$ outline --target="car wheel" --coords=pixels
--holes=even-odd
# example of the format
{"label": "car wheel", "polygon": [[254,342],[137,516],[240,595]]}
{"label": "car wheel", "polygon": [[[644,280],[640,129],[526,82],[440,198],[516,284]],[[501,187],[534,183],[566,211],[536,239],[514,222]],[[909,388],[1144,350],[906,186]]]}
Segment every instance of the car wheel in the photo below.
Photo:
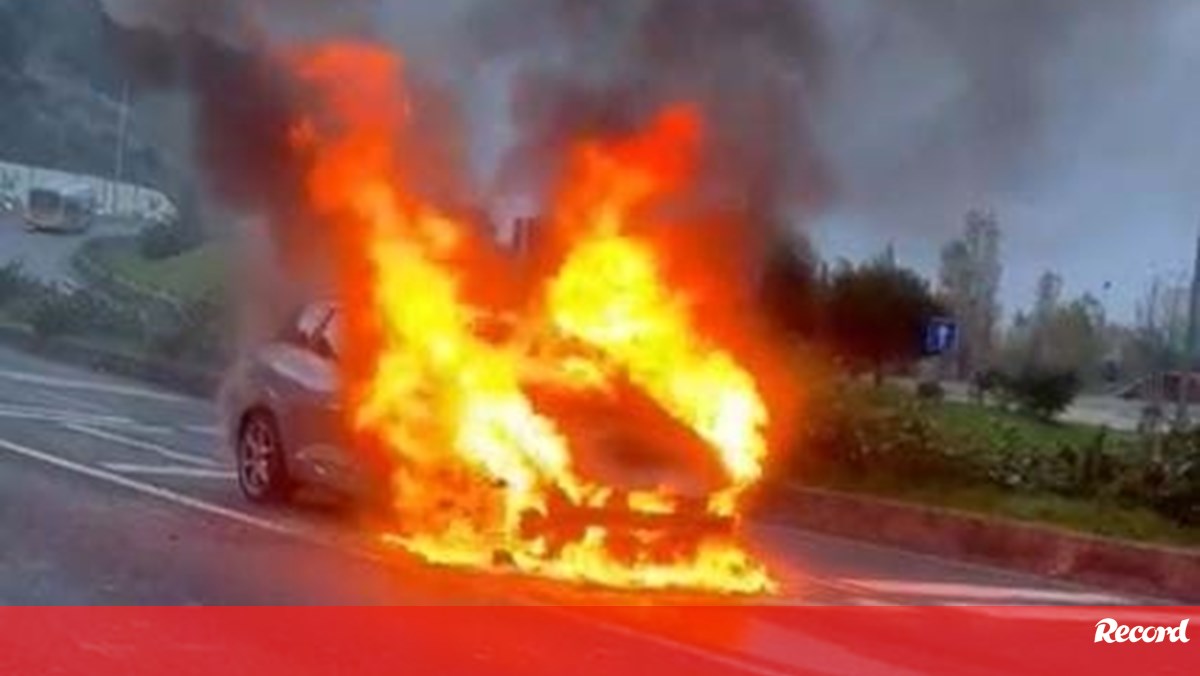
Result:
{"label": "car wheel", "polygon": [[237,465],[239,485],[246,498],[253,502],[263,503],[278,502],[287,498],[290,487],[284,456],[284,448],[277,424],[270,414],[263,412],[252,412],[247,416],[240,429],[237,448]]}

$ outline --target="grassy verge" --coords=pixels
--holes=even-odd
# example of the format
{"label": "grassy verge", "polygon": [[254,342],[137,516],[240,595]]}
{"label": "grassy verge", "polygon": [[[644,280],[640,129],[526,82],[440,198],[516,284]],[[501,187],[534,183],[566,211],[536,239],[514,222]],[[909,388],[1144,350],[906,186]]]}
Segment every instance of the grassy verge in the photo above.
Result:
{"label": "grassy verge", "polygon": [[227,274],[227,251],[220,244],[209,244],[176,256],[159,260],[150,260],[142,257],[133,244],[98,248],[94,253],[95,261],[120,277],[139,286],[160,291],[170,295],[185,303],[221,289]]}
{"label": "grassy verge", "polygon": [[988,406],[956,402],[945,402],[937,405],[932,410],[936,424],[950,439],[963,440],[974,438],[981,434],[1006,434],[1033,448],[1052,448],[1092,443],[1101,431],[1099,427],[1075,423],[1043,421],[1023,414]]}
{"label": "grassy verge", "polygon": [[1200,546],[1200,529],[1180,525],[1147,508],[1122,505],[1114,501],[1101,498],[1068,497],[1051,494],[1032,494],[1008,491],[999,487],[984,485],[962,486],[932,483],[923,485],[899,482],[880,476],[867,477],[829,477],[823,482],[823,487],[931,506],[940,507],[1046,525],[1061,527],[1089,534],[1139,541],[1189,547]]}
{"label": "grassy verge", "polygon": [[1200,545],[1200,524],[1189,505],[1197,486],[1191,469],[1200,459],[1200,431],[1173,436],[1154,452],[1148,441],[1135,434],[1115,432],[1081,424],[1049,422],[998,408],[965,403],[922,401],[901,390],[850,385],[834,390],[820,402],[809,422],[810,430],[791,461],[793,476],[803,484],[1067,528],[1096,535],[1193,547]]}

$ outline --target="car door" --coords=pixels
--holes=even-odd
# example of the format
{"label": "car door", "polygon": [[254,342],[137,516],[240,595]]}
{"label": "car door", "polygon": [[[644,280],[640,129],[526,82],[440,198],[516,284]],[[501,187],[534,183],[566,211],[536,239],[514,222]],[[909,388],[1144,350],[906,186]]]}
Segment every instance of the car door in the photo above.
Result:
{"label": "car door", "polygon": [[338,371],[335,356],[328,351],[329,340],[326,334],[335,311],[331,304],[319,303],[304,307],[282,338],[263,350],[259,357],[265,369],[269,395],[280,418],[281,432],[288,451],[288,468],[295,479],[305,483],[316,483],[340,490],[345,488],[346,476],[351,470],[343,443],[338,391]]}

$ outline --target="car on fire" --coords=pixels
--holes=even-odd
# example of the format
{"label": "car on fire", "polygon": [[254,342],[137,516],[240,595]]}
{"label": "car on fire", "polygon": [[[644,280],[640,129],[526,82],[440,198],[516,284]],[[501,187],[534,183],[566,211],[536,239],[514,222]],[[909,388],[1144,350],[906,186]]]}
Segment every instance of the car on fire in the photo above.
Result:
{"label": "car on fire", "polygon": [[[218,403],[242,494],[256,503],[287,501],[298,487],[316,487],[353,498],[386,501],[391,489],[389,458],[357,446],[340,409],[338,360],[343,348],[339,305],[317,301],[298,311],[273,340],[246,355],[233,369],[222,386]],[[579,473],[595,484],[605,486],[609,495],[601,504],[573,505],[564,496],[553,494],[546,514],[532,515],[528,528],[545,530],[550,542],[579,538],[589,525],[603,522],[613,533],[669,528],[674,534],[722,532],[730,526],[729,519],[711,515],[707,502],[724,483],[724,474],[715,457],[689,429],[671,419],[647,397],[619,379],[599,395],[581,395],[577,387],[564,385],[555,369],[546,367],[565,355],[537,355],[522,372],[522,383],[535,405],[571,430],[572,461]],[[513,322],[493,315],[475,326],[480,336],[490,340],[512,340]],[[670,507],[632,509],[633,503],[665,488],[670,492]],[[530,351],[564,350],[578,356],[583,347],[556,340],[542,346],[533,341]]]}

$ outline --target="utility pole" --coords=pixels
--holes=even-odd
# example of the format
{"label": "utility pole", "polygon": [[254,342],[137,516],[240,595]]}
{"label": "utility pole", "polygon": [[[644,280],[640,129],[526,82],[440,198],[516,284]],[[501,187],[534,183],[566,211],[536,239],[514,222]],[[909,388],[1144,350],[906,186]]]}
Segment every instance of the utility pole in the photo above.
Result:
{"label": "utility pole", "polygon": [[118,114],[118,125],[116,143],[113,180],[112,185],[113,192],[111,204],[114,214],[118,211],[121,181],[123,181],[126,139],[128,128],[129,106],[130,89],[128,79],[123,84],[122,94]]}
{"label": "utility pole", "polygon": [[1177,391],[1177,402],[1176,423],[1179,428],[1185,428],[1189,422],[1188,408],[1191,396],[1192,373],[1196,363],[1197,343],[1200,338],[1200,236],[1198,236],[1196,254],[1194,262],[1188,310],[1188,317]]}

